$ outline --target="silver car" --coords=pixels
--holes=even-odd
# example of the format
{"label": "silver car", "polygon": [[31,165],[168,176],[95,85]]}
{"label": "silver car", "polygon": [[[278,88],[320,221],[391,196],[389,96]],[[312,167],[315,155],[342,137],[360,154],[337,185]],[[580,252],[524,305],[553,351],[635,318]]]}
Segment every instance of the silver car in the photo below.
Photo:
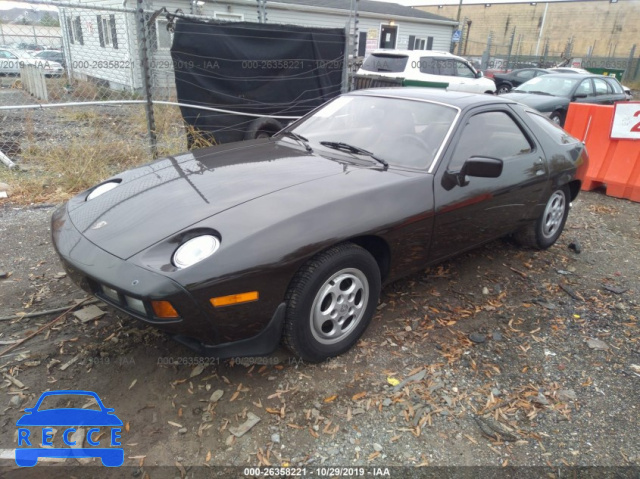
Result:
{"label": "silver car", "polygon": [[46,77],[59,77],[64,73],[64,69],[61,64],[54,61],[34,58],[25,53],[20,53],[12,50],[4,49],[0,49],[0,75],[11,75],[15,76],[20,75],[20,68],[28,65],[32,65],[42,69]]}

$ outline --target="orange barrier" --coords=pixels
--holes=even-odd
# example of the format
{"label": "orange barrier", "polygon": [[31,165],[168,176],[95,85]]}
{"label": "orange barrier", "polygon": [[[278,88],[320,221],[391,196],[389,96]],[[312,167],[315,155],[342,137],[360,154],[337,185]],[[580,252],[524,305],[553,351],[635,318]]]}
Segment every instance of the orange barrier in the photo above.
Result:
{"label": "orange barrier", "polygon": [[582,183],[582,190],[588,191],[605,185],[607,195],[620,198],[626,198],[640,203],[640,141],[629,139],[611,139],[610,136],[615,106],[574,103],[570,103],[564,129],[573,136],[585,142],[589,155],[589,165]]}

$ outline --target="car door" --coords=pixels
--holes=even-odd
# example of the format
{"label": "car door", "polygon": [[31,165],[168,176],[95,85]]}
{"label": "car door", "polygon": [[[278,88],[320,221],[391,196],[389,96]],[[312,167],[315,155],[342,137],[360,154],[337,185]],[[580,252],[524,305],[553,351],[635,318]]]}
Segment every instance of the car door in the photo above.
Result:
{"label": "car door", "polygon": [[452,60],[454,71],[455,80],[458,87],[454,89],[461,91],[465,91],[479,93],[484,93],[484,88],[477,83],[475,72],[466,64],[459,60]]}
{"label": "car door", "polygon": [[597,78],[593,78],[594,89],[596,94],[596,99],[599,104],[612,104],[618,99],[614,93],[613,89],[609,83],[605,79]]}
{"label": "car door", "polygon": [[572,96],[571,100],[580,103],[598,103],[591,78],[586,78],[581,81],[577,86]]}
{"label": "car door", "polygon": [[537,76],[535,70],[529,69],[523,69],[515,74],[512,82],[513,86],[518,86],[527,81]]}
{"label": "car door", "polygon": [[[429,260],[440,260],[480,244],[505,235],[515,230],[542,199],[547,190],[548,168],[544,154],[531,132],[515,112],[507,104],[472,110],[461,121],[438,166],[434,180],[434,195],[435,213],[434,232]],[[448,172],[460,171],[465,161],[472,156],[495,158],[503,160],[503,172],[496,178],[466,177],[467,184],[453,187],[447,182]]]}

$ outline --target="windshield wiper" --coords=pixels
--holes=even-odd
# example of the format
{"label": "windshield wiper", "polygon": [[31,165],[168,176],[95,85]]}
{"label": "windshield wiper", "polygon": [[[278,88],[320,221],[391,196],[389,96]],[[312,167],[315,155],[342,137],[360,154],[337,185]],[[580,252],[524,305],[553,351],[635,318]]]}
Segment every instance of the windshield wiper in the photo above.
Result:
{"label": "windshield wiper", "polygon": [[376,157],[373,153],[359,147],[348,144],[343,142],[321,141],[320,144],[329,148],[347,152],[354,154],[362,155],[367,156],[379,163],[383,165],[385,170],[388,169],[389,166],[388,162],[383,159]]}
{"label": "windshield wiper", "polygon": [[304,146],[307,152],[311,153],[314,151],[313,150],[309,144],[309,140],[305,137],[297,133],[290,131],[286,131],[282,132],[282,136],[283,135],[298,141],[299,142]]}

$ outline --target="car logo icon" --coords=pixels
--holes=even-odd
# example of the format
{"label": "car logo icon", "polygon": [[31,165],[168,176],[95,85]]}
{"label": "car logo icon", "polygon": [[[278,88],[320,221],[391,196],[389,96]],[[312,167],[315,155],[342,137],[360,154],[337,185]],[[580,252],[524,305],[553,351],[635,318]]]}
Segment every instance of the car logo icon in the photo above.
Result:
{"label": "car logo icon", "polygon": [[[60,390],[46,392],[42,394],[34,407],[25,409],[25,414],[17,421],[18,431],[18,446],[15,453],[16,465],[23,467],[35,466],[39,458],[100,458],[105,467],[120,467],[124,461],[124,452],[119,441],[122,422],[114,413],[114,408],[106,408],[95,392],[79,390]],[[68,407],[40,410],[43,400],[53,396],[63,396],[73,399],[93,399],[100,410]],[[89,427],[86,432],[86,442],[92,447],[79,447],[71,437],[81,427]],[[62,427],[62,438],[66,447],[53,447],[53,427]],[[111,431],[108,438],[103,438],[99,427],[109,427]],[[30,427],[43,427],[41,438],[31,432]],[[108,441],[110,447],[104,447],[99,441]],[[39,442],[42,447],[34,448]]]}

